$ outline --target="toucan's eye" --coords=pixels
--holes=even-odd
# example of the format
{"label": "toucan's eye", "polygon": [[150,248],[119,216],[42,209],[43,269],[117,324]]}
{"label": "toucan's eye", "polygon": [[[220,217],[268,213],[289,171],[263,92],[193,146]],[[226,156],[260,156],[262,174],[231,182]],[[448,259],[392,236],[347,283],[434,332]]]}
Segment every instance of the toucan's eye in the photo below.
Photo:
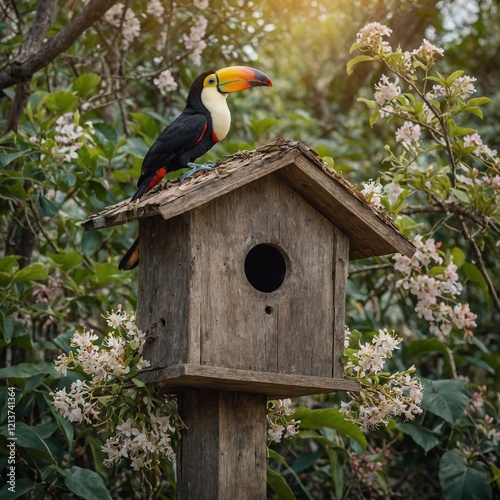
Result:
{"label": "toucan's eye", "polygon": [[210,77],[208,80],[208,84],[211,85],[215,84],[215,79],[214,77]]}

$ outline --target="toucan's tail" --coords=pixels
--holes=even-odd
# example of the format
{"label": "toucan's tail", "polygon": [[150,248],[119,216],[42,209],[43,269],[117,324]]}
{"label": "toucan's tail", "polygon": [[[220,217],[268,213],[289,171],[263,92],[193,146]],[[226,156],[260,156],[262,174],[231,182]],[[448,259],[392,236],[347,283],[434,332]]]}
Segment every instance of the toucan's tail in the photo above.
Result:
{"label": "toucan's tail", "polygon": [[118,266],[119,270],[131,270],[139,265],[139,238],[137,238],[121,260]]}

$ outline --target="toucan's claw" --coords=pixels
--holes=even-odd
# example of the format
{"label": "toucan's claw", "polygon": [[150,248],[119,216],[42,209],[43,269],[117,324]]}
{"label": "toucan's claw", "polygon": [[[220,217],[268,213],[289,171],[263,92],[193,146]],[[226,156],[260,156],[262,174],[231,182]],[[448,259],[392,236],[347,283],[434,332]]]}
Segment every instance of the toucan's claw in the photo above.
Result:
{"label": "toucan's claw", "polygon": [[203,170],[210,171],[216,166],[213,162],[209,161],[203,164],[189,163],[187,165],[192,168],[191,169],[179,177],[179,181],[182,183],[183,182],[188,178],[192,177],[193,175],[199,171]]}
{"label": "toucan's claw", "polygon": [[132,209],[134,212],[134,214],[137,214],[138,206],[140,202],[140,200],[138,197],[137,199],[128,203],[128,209]]}

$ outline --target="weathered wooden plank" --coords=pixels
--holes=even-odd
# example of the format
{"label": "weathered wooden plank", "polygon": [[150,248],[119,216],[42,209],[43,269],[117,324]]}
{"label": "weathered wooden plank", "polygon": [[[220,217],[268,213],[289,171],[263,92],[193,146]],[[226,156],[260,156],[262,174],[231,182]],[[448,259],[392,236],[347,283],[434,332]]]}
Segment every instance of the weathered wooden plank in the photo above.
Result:
{"label": "weathered wooden plank", "polygon": [[199,239],[195,245],[197,249],[197,257],[192,269],[193,275],[193,288],[199,289],[200,311],[201,364],[231,368],[277,371],[276,336],[277,315],[265,313],[267,307],[275,307],[276,300],[254,289],[246,279],[244,267],[246,254],[254,245],[265,242],[278,243],[277,223],[273,200],[275,193],[272,182],[267,176],[228,193],[222,198],[217,198],[193,211],[193,224],[197,229]]}
{"label": "weathered wooden plank", "polygon": [[286,373],[330,377],[332,373],[333,329],[333,313],[332,248],[334,244],[334,226],[300,196],[291,189],[277,177],[272,175],[279,188],[275,204],[269,208],[274,211],[279,233],[278,242],[288,255],[289,268],[283,291],[279,290],[275,293],[280,296],[286,290],[286,297],[280,297],[278,309],[278,373]]}
{"label": "weathered wooden plank", "polygon": [[351,240],[350,249],[350,260],[399,252],[411,257],[415,251],[413,244],[393,226],[379,217],[366,203],[350,192],[332,176],[327,175],[304,157],[299,156],[293,164],[280,169],[277,173],[286,183],[348,236]]}
{"label": "weathered wooden plank", "polygon": [[190,315],[189,308],[190,282],[190,263],[189,214],[165,221],[160,217],[148,218],[140,221],[141,254],[138,293],[138,304],[137,319],[139,328],[147,334],[144,355],[151,363],[153,367],[189,362],[199,362],[199,346],[193,345],[193,339],[186,334]]}
{"label": "weathered wooden plank", "polygon": [[332,376],[338,379],[343,378],[343,365],[341,359],[344,353],[346,294],[346,286],[348,273],[349,259],[349,238],[341,231],[335,227],[335,243],[333,247],[333,260],[334,260],[332,281],[334,291],[332,305],[334,313],[333,318],[333,330],[334,334],[333,347],[333,371]]}
{"label": "weathered wooden plank", "polygon": [[266,441],[266,395],[199,389],[183,389],[179,395],[180,415],[186,425],[182,435],[177,463],[177,491],[176,498],[180,500],[190,499],[209,500],[229,499],[233,500],[264,500],[266,496],[267,448]]}
{"label": "weathered wooden plank", "polygon": [[[240,160],[236,159],[234,165],[224,163],[211,172],[202,174],[188,180],[181,184],[175,183],[170,184],[168,189],[159,189],[146,194],[137,205],[129,204],[129,200],[113,206],[81,223],[85,231],[95,230],[161,214],[166,219],[171,218],[202,205],[211,199],[222,196],[230,191],[292,163],[300,155],[300,151],[294,148],[269,154],[264,158],[257,154]],[[230,174],[226,174],[226,166],[230,170]]]}
{"label": "weathered wooden plank", "polygon": [[296,397],[306,395],[344,391],[355,392],[359,391],[359,385],[356,381],[344,379],[336,379],[329,377],[318,377],[233,369],[209,366],[188,364],[180,364],[157,370],[149,370],[140,374],[139,378],[146,383],[162,381],[166,390],[175,392],[184,387],[193,387],[264,394],[272,398],[277,397]]}

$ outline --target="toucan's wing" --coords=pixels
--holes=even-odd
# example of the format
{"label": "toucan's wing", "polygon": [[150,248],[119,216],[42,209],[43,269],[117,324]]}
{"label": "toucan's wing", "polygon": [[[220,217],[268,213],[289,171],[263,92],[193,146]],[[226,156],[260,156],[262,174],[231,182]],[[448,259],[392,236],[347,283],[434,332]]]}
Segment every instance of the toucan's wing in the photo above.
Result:
{"label": "toucan's wing", "polygon": [[191,149],[202,139],[208,128],[208,117],[201,113],[183,113],[166,128],[161,133],[144,158],[140,177],[137,184],[139,191],[143,187],[143,192],[147,191],[157,184],[166,173],[186,166],[180,163],[180,158]]}

